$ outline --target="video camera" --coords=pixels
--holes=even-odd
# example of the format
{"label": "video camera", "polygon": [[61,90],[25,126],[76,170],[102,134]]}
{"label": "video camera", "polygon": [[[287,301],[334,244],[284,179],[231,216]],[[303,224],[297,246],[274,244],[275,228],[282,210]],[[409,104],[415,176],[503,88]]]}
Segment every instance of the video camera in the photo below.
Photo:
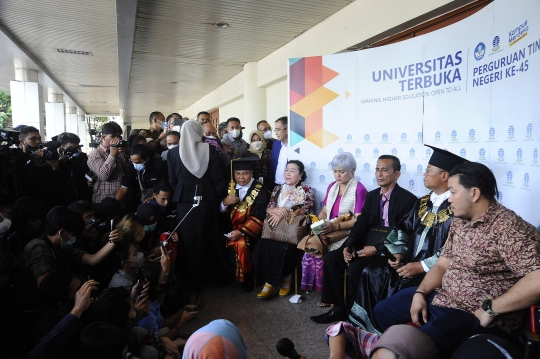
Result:
{"label": "video camera", "polygon": [[59,146],[58,142],[53,141],[49,141],[39,146],[40,149],[43,149],[43,157],[41,157],[45,160],[57,160],[59,159],[59,155],[58,150]]}
{"label": "video camera", "polygon": [[123,148],[129,146],[129,143],[126,141],[122,139],[123,140],[120,140],[118,144],[112,144],[111,142],[110,147],[116,147]]}
{"label": "video camera", "polygon": [[89,134],[91,138],[91,140],[88,146],[91,148],[95,148],[99,147],[101,135],[102,134],[101,131],[97,131],[96,129],[90,129],[89,132]]}
{"label": "video camera", "polygon": [[0,130],[0,147],[9,147],[13,145],[18,146],[20,141],[19,140],[19,136],[20,132],[19,131],[15,131],[11,129],[5,128],[1,129]]}

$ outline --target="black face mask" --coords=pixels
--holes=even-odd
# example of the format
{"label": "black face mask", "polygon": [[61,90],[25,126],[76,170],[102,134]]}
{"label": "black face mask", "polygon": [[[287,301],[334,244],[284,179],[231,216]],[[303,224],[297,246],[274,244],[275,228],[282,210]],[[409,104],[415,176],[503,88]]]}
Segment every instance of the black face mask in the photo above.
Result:
{"label": "black face mask", "polygon": [[36,151],[40,148],[37,146],[31,146],[27,144],[24,145],[26,145],[26,149],[27,153],[31,153]]}

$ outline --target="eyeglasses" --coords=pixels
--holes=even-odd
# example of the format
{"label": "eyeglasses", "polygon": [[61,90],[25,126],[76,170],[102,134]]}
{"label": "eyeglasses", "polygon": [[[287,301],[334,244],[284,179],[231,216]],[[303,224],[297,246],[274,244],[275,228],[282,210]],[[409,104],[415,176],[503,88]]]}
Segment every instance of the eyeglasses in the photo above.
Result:
{"label": "eyeglasses", "polygon": [[426,174],[433,175],[431,174],[439,173],[443,173],[446,171],[440,170],[435,170],[431,169],[429,170],[427,169],[423,172]]}
{"label": "eyeglasses", "polygon": [[287,130],[287,128],[275,128],[274,131],[274,133],[278,133],[283,130]]}

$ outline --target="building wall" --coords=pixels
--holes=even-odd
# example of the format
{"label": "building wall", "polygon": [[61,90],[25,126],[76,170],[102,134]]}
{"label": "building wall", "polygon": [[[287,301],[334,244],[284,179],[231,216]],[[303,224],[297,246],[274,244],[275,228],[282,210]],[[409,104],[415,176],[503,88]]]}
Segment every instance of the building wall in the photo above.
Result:
{"label": "building wall", "polygon": [[[266,88],[266,120],[272,123],[277,118],[287,114],[288,106],[287,73],[288,59],[299,57],[333,54],[344,50],[348,47],[364,41],[413,19],[452,2],[451,0],[419,0],[412,2],[407,2],[392,0],[369,1],[365,0],[357,0],[262,59],[257,63],[258,75],[257,81],[259,88]],[[232,116],[249,119],[259,118],[258,114],[247,114],[239,104],[239,100],[244,97],[244,70],[230,80],[215,90],[203,97],[187,108],[180,111],[183,115],[193,119],[199,111],[220,108],[220,122]],[[253,125],[250,121],[247,126]]]}

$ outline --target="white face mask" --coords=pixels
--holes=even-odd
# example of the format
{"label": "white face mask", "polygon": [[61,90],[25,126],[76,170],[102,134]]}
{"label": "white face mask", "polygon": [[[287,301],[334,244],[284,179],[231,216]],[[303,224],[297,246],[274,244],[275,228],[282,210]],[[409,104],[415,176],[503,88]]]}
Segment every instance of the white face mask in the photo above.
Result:
{"label": "white face mask", "polygon": [[240,131],[236,129],[233,130],[229,132],[229,133],[232,138],[235,139],[240,135]]}
{"label": "white face mask", "polygon": [[178,147],[178,145],[169,145],[166,147],[170,150],[176,147]]}
{"label": "white face mask", "polygon": [[263,144],[261,141],[256,141],[251,143],[251,147],[255,150],[258,151],[262,148]]}
{"label": "white face mask", "polygon": [[267,140],[272,139],[272,131],[270,130],[266,130],[268,131],[264,132],[264,138]]}
{"label": "white face mask", "polygon": [[2,216],[1,214],[0,215],[3,219],[3,220],[0,224],[0,234],[2,234],[8,231],[11,226],[12,222],[11,220]]}
{"label": "white face mask", "polygon": [[173,126],[173,131],[179,132],[180,134],[181,126]]}

